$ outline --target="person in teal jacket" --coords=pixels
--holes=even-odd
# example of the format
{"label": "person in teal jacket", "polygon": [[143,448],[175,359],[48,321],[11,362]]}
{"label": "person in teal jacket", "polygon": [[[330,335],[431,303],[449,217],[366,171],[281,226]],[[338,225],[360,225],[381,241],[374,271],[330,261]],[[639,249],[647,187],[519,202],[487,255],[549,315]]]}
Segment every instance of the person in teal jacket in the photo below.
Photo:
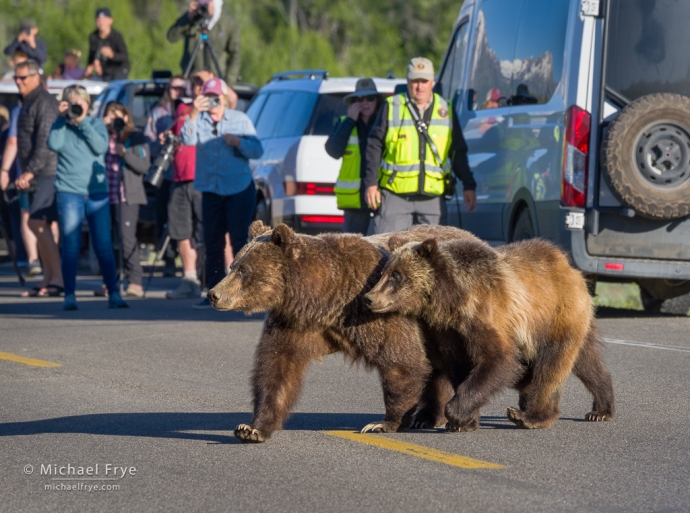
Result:
{"label": "person in teal jacket", "polygon": [[59,154],[55,184],[58,219],[62,240],[61,265],[65,289],[64,310],[77,310],[75,293],[78,259],[81,247],[81,226],[85,215],[87,220],[94,250],[109,293],[109,308],[121,308],[129,306],[120,296],[117,283],[117,274],[111,236],[110,211],[104,156],[108,149],[109,135],[102,120],[87,115],[91,98],[83,87],[75,85],[64,89],[59,107],[60,115],[52,127],[47,143],[49,148]]}

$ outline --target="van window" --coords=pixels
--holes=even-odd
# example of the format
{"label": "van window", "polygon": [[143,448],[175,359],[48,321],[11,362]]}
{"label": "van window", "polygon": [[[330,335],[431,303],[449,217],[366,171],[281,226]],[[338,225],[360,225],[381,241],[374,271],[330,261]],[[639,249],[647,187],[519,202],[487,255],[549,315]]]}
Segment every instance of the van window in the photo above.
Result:
{"label": "van window", "polygon": [[462,73],[464,68],[465,58],[467,52],[468,34],[469,36],[468,23],[463,23],[456,32],[448,57],[446,61],[446,65],[439,80],[440,89],[440,94],[447,99],[454,101],[457,93],[461,85]]}
{"label": "van window", "polygon": [[519,26],[512,69],[512,80],[510,104],[517,105],[547,103],[553,95],[562,75],[566,30],[570,0],[531,0],[523,6]]}
{"label": "van window", "polygon": [[663,92],[676,93],[690,96],[690,31],[687,24],[690,19],[690,1],[611,0],[608,23],[608,49],[606,59],[606,85],[631,100],[649,94]]}
{"label": "van window", "polygon": [[473,90],[473,97],[470,107],[475,110],[497,108],[505,105],[510,92],[513,64],[518,27],[523,1],[519,0],[484,0],[478,13],[473,50],[474,61],[471,67],[469,88]]}

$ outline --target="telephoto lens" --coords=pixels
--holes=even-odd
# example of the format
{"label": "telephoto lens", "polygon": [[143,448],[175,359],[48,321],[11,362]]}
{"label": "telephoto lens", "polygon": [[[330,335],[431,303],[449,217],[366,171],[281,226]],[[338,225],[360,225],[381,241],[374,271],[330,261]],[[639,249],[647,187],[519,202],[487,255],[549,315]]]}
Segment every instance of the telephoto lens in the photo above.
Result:
{"label": "telephoto lens", "polygon": [[70,103],[66,112],[65,115],[68,120],[73,120],[78,118],[82,115],[84,111],[82,106],[76,103]]}
{"label": "telephoto lens", "polygon": [[159,155],[156,159],[144,178],[144,181],[157,188],[162,184],[165,173],[172,162],[175,152],[175,147],[181,142],[178,136],[168,134],[166,137],[165,145],[163,146]]}

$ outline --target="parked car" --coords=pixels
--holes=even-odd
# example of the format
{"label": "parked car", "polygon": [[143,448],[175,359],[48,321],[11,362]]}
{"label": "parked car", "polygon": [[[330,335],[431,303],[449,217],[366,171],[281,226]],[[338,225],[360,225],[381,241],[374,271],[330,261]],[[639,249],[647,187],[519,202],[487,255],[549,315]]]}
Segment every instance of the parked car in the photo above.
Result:
{"label": "parked car", "polygon": [[[59,99],[64,88],[70,85],[77,84],[85,87],[93,101],[109,84],[105,82],[86,80],[48,80],[47,85],[49,92]],[[19,93],[16,84],[12,81],[0,81],[0,103],[11,109],[16,105]]]}
{"label": "parked car", "polygon": [[690,43],[686,22],[690,17],[690,2],[651,2],[640,0],[464,0],[437,81],[438,92],[452,101],[468,144],[470,164],[477,182],[477,209],[459,214],[459,201],[449,204],[449,220],[496,245],[536,236],[550,239],[571,252],[574,264],[594,281],[634,281],[640,285],[645,308],[658,310],[666,299],[684,297],[664,303],[666,310],[686,313],[690,304],[690,258],[690,55],[686,50]]}
{"label": "parked car", "polygon": [[[255,217],[268,225],[286,224],[303,233],[313,233],[342,230],[343,214],[337,207],[334,189],[341,163],[328,155],[325,150],[325,142],[339,119],[347,113],[347,107],[342,101],[344,96],[354,91],[357,78],[332,78],[323,70],[298,70],[276,74],[259,91],[247,110],[264,148],[263,156],[251,164],[258,192]],[[375,78],[375,83],[380,94],[391,94],[401,80]]]}

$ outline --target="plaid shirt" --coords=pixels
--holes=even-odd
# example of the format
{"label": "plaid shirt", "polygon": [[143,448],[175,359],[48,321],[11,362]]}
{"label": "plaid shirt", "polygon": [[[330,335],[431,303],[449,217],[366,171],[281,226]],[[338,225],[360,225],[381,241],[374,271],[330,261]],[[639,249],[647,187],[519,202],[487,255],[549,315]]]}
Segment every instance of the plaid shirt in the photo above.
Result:
{"label": "plaid shirt", "polygon": [[[109,141],[109,148],[105,156],[105,164],[108,184],[109,198],[110,204],[116,204],[120,202],[126,202],[124,190],[124,185],[121,180],[121,175],[122,171],[121,166],[121,157],[116,154],[117,136],[112,134]],[[120,188],[120,199],[118,200],[117,189]]]}

